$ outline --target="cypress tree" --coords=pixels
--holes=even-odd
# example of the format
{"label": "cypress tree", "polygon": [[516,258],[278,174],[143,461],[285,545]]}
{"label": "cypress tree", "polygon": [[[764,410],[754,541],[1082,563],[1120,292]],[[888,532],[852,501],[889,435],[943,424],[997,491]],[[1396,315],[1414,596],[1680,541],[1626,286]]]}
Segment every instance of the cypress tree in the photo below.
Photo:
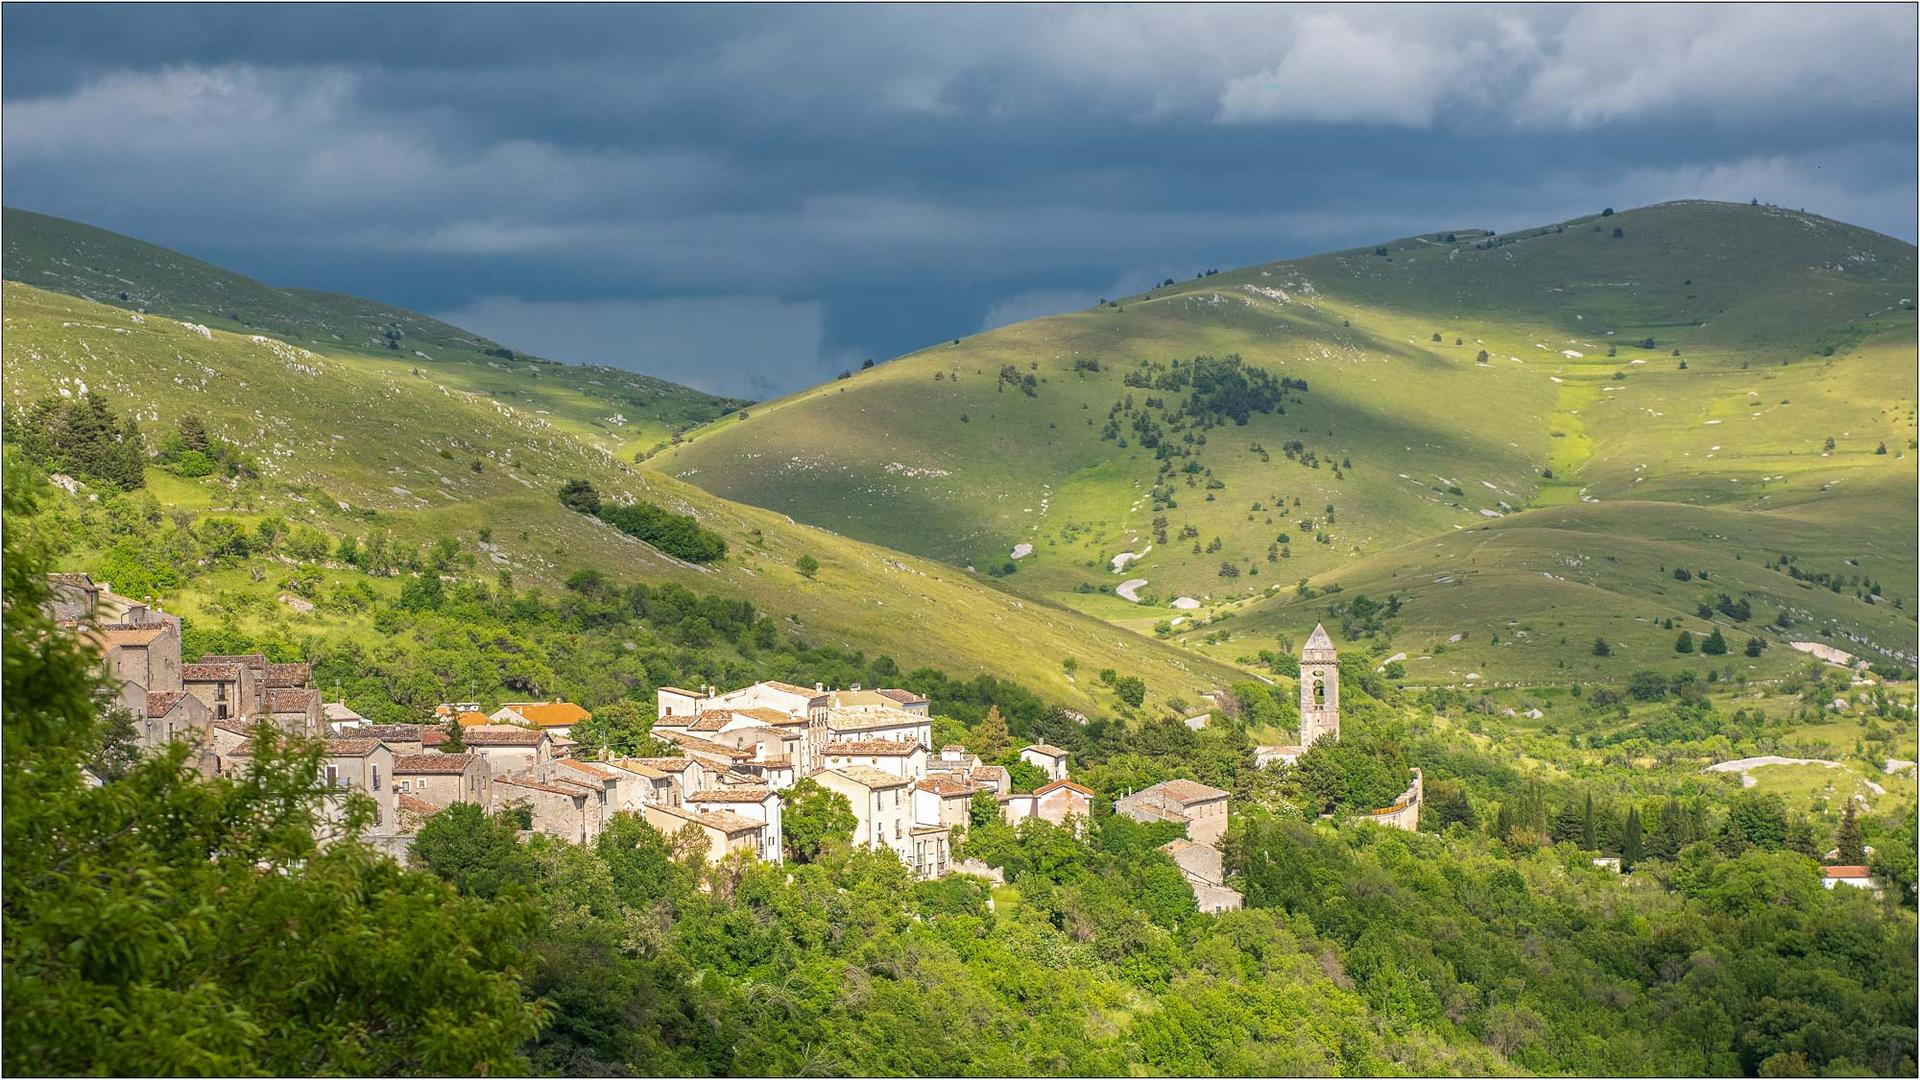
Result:
{"label": "cypress tree", "polygon": [[1642,826],[1637,806],[1630,806],[1627,816],[1621,854],[1623,869],[1629,870],[1642,859]]}
{"label": "cypress tree", "polygon": [[1590,789],[1585,795],[1581,837],[1582,846],[1584,850],[1598,850],[1594,806]]}
{"label": "cypress tree", "polygon": [[1836,833],[1837,860],[1840,865],[1863,865],[1866,858],[1863,836],[1857,819],[1855,801],[1850,797],[1846,802],[1841,822]]}

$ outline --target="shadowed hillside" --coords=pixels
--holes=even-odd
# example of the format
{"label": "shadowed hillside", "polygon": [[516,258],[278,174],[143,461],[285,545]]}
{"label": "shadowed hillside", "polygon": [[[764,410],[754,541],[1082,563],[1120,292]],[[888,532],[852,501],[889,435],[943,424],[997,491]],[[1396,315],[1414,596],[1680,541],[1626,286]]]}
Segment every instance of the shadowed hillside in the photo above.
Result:
{"label": "shadowed hillside", "polygon": [[[1624,677],[1634,663],[1689,663],[1671,649],[1679,629],[1827,640],[1870,657],[1912,662],[1914,630],[1914,247],[1818,216],[1767,207],[1683,201],[1493,236],[1468,229],[1217,274],[935,347],[709,425],[651,464],[720,495],[785,511],[797,519],[1007,578],[1005,586],[1230,657],[1247,657],[1340,612],[1341,592],[1310,601],[1296,586],[1406,595],[1391,623],[1366,628],[1408,654],[1409,678]],[[1451,553],[1480,531],[1540,556],[1513,556],[1509,578],[1449,573]],[[1696,587],[1676,590],[1676,567],[1735,583],[1762,618],[1700,617]],[[1621,561],[1583,571],[1588,585],[1568,593],[1546,575],[1575,570],[1552,555],[1568,535]],[[1430,634],[1488,645],[1423,660]],[[1587,647],[1596,635],[1617,636],[1633,660],[1593,657]],[[1534,654],[1492,637],[1531,618]],[[1785,558],[1824,580],[1818,586],[1758,567]],[[1774,648],[1742,666],[1760,673],[1786,663],[1790,649]],[[1665,516],[1663,504],[1703,511]]]}

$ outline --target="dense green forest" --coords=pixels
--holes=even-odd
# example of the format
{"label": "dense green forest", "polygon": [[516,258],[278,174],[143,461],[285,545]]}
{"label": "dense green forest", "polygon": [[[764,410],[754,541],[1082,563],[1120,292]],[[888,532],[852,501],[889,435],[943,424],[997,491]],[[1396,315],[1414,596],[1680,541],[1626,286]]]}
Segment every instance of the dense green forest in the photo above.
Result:
{"label": "dense green forest", "polygon": [[[1249,682],[1206,730],[1135,709],[1081,723],[1023,688],[810,645],[789,619],[675,587],[615,586],[584,567],[552,596],[478,574],[465,546],[342,560],[342,538],[169,520],[129,494],[91,503],[33,490],[36,469],[7,469],[5,739],[5,1064],[10,1072],[740,1074],[1351,1073],[1911,1074],[1915,1067],[1914,812],[1811,814],[1684,762],[1692,744],[1759,745],[1780,720],[1729,707],[1700,679],[1666,679],[1630,701],[1589,694],[1590,733],[1486,739],[1497,722],[1471,694],[1403,691],[1361,655],[1343,657],[1344,740],[1317,745],[1294,769],[1256,769],[1250,728],[1293,719],[1288,696]],[[959,852],[1003,869],[1005,886],[963,876],[915,883],[897,861],[829,839],[803,863],[694,865],[675,860],[675,839],[623,818],[589,848],[532,838],[475,811],[442,812],[419,835],[417,869],[403,869],[355,840],[315,845],[314,748],[287,746],[242,779],[193,780],[176,753],[89,788],[79,772],[105,737],[83,656],[38,613],[43,573],[76,546],[203,588],[239,567],[314,581],[312,595],[373,632],[247,636],[232,622],[189,623],[187,651],[255,649],[316,660],[315,685],[375,718],[411,718],[451,693],[560,693],[643,724],[654,685],[756,679],[904,684],[931,697],[937,735],[991,754],[1039,738],[1072,750],[1076,777],[1100,795],[1085,837],[1032,821],[1015,830],[984,817]],[[1112,797],[1179,774],[1228,789],[1235,798],[1225,854],[1247,910],[1203,916],[1161,844],[1174,832],[1110,815]],[[1832,841],[1870,845],[1888,896],[1822,888],[1816,854]],[[1414,764],[1429,781],[1421,834],[1351,822],[1398,791]],[[1614,765],[1651,748],[1674,754],[1674,765]],[[1779,693],[1831,694],[1816,671]],[[1605,851],[1635,863],[1625,876],[1591,865]],[[1614,740],[1623,710],[1636,733]]]}

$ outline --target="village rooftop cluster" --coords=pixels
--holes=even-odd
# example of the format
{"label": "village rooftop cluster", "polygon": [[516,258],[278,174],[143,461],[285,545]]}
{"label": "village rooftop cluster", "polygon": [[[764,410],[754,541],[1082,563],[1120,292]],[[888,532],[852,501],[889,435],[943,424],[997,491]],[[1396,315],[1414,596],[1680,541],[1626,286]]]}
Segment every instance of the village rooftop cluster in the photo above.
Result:
{"label": "village rooftop cluster", "polygon": [[[1018,791],[1009,771],[954,743],[934,749],[928,699],[909,690],[761,682],[729,691],[661,687],[656,691],[655,756],[589,758],[569,735],[591,713],[567,701],[507,702],[487,713],[478,702],[444,703],[420,723],[373,725],[341,702],[322,702],[307,663],[270,663],[263,654],[208,655],[184,664],[180,619],[75,572],[50,575],[52,616],[98,652],[116,690],[113,703],[133,716],[136,742],[147,753],[184,741],[194,768],[208,777],[245,773],[263,732],[320,741],[327,826],[338,826],[348,794],[365,793],[375,808],[365,839],[403,859],[423,822],[455,802],[518,815],[526,830],[590,844],[617,814],[635,814],[667,836],[701,836],[705,858],[745,857],[776,863],[783,860],[782,794],[804,778],[845,797],[855,819],[854,846],[894,852],[918,878],[962,871],[997,878],[997,870],[953,859],[952,844],[967,833],[976,796],[989,795],[1010,826],[1033,818],[1078,831],[1094,814],[1094,791],[1072,780],[1069,751],[1043,743],[1025,746],[1018,757],[1047,777],[1030,791]],[[1189,779],[1172,779],[1115,799],[1112,811],[1141,822],[1175,822],[1186,835],[1163,846],[1187,878],[1202,911],[1241,907],[1241,895],[1226,886],[1219,843],[1227,828],[1229,793]],[[1318,739],[1339,737],[1339,659],[1324,628],[1316,627],[1301,653],[1299,745],[1261,747],[1261,762],[1293,761]],[[1421,773],[1413,769],[1413,784],[1396,804],[1368,815],[1382,825],[1417,830],[1422,793]]]}

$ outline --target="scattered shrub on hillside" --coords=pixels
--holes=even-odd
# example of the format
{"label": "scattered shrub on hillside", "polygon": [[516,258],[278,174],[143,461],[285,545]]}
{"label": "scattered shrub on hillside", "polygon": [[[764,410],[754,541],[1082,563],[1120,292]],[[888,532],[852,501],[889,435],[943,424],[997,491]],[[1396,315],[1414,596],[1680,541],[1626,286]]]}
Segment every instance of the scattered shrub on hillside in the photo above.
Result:
{"label": "scattered shrub on hillside", "polygon": [[1593,656],[1600,657],[1607,657],[1612,655],[1612,648],[1604,638],[1598,637],[1594,640],[1591,650]]}
{"label": "scattered shrub on hillside", "polygon": [[795,570],[808,579],[814,578],[818,571],[819,564],[816,558],[809,554],[802,554],[795,561]]}
{"label": "scattered shrub on hillside", "polygon": [[144,486],[145,446],[133,417],[118,418],[101,395],[86,393],[72,399],[47,396],[10,415],[3,431],[7,441],[16,445],[27,459],[52,471],[65,472],[87,482],[130,491]]}
{"label": "scattered shrub on hillside", "polygon": [[619,530],[653,546],[668,555],[698,563],[712,562],[725,557],[727,547],[723,537],[701,525],[691,516],[672,512],[643,500],[625,505],[604,503],[590,481],[575,479],[567,482],[560,490],[559,500],[570,509],[597,517]]}

